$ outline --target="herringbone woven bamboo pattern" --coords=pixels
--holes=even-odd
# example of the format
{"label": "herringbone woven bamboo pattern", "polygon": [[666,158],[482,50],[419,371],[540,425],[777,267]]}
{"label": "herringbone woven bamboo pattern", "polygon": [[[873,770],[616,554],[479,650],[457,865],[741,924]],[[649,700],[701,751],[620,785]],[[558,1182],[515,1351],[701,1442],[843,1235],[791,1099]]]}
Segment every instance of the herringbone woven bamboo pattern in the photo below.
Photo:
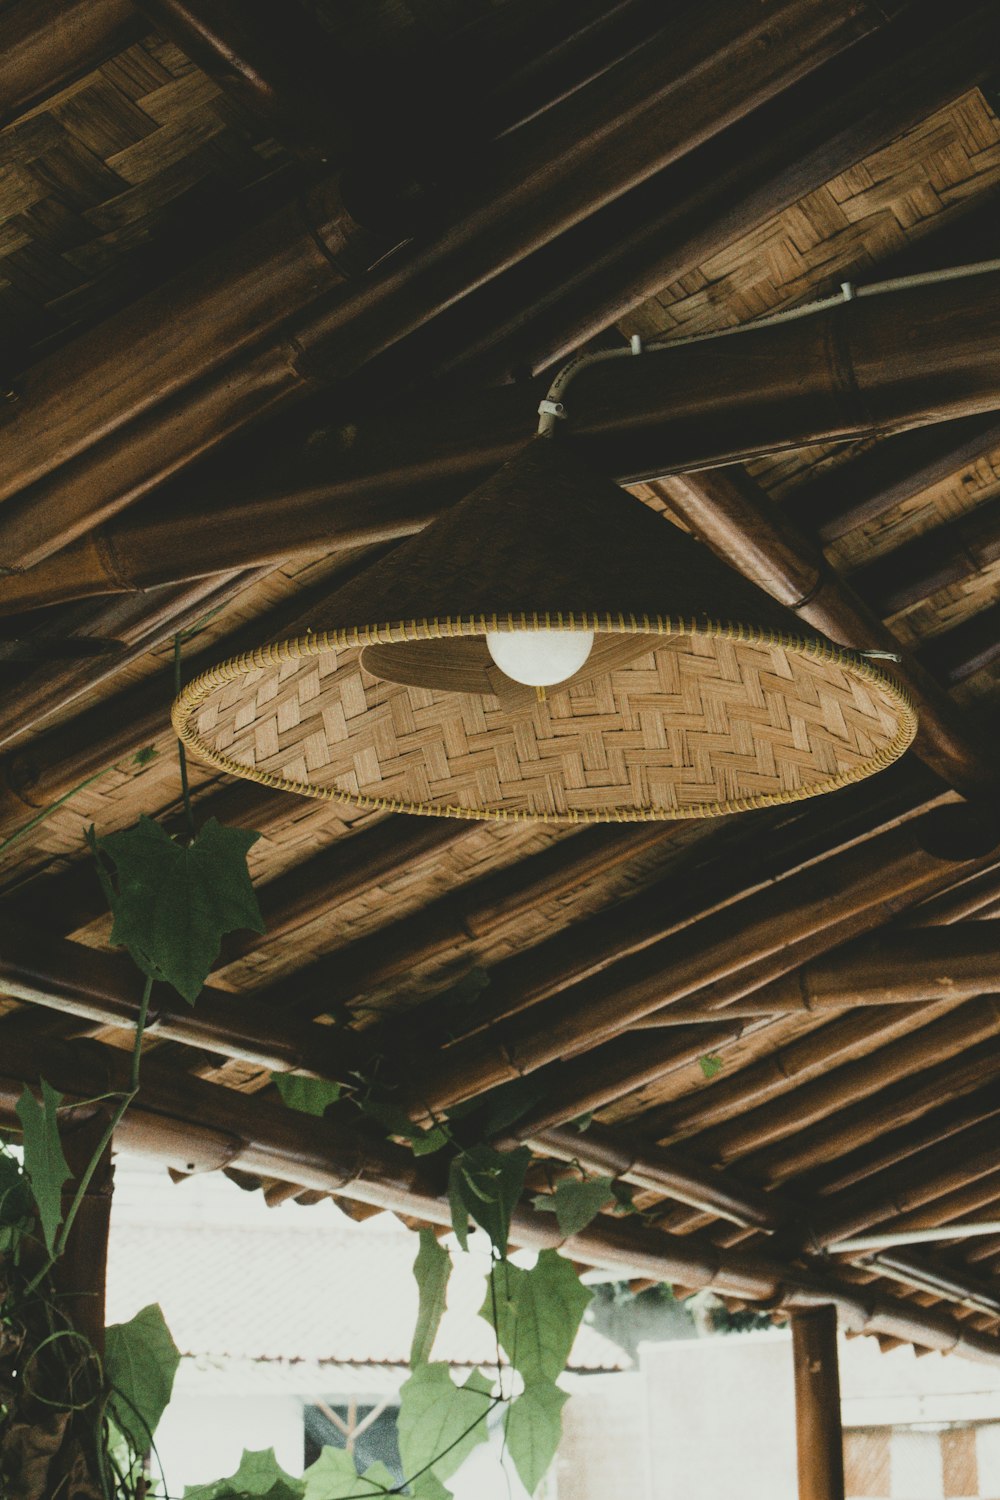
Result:
{"label": "herringbone woven bamboo pattern", "polygon": [[[361,669],[357,645],[336,651],[324,637],[282,644],[209,672],[178,699],[174,723],[192,749],[223,769],[310,795],[438,815],[580,821],[700,817],[805,797],[863,777],[903,753],[916,723],[902,696],[880,675],[834,650],[738,637],[734,631],[686,634],[669,622],[642,620],[638,628],[667,638],[627,666],[551,691],[548,699],[514,716],[491,697],[387,684]],[[392,638],[481,633],[449,621],[447,629],[393,627]],[[389,637],[389,630],[357,632],[367,639]]]}

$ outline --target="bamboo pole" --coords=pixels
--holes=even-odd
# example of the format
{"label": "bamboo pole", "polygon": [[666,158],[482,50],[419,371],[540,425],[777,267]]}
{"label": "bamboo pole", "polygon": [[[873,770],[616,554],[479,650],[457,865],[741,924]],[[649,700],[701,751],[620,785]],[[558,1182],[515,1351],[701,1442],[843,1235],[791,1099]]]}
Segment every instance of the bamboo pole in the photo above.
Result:
{"label": "bamboo pole", "polygon": [[917,654],[922,667],[939,680],[952,686],[956,685],[975,673],[994,664],[1000,654],[1000,604],[980,611],[968,620],[933,638],[921,647]]}
{"label": "bamboo pole", "polygon": [[844,1500],[845,1490],[837,1337],[837,1308],[831,1305],[793,1311],[791,1318],[793,1367],[794,1371],[798,1494],[799,1500]]}
{"label": "bamboo pole", "polygon": [[[142,1093],[124,1120],[117,1139],[120,1147],[156,1156],[183,1170],[212,1170],[224,1166],[416,1215],[433,1223],[450,1225],[450,1207],[433,1164],[415,1159],[411,1153],[331,1119],[302,1120],[296,1113],[163,1067],[154,1056],[146,1061]],[[552,1215],[523,1207],[516,1211],[511,1232],[514,1243],[559,1249],[572,1259],[697,1288],[705,1287],[746,1300],[793,1308],[835,1302],[849,1328],[982,1359],[1000,1359],[1000,1339],[974,1332],[946,1314],[855,1288],[834,1276],[663,1234],[656,1229],[601,1219],[577,1235],[563,1240]],[[71,1098],[113,1087],[123,1079],[128,1059],[96,1044],[40,1050],[22,1044],[5,1048],[0,1065],[0,1108],[9,1119],[24,1082],[37,1083],[40,1074]]]}
{"label": "bamboo pole", "polygon": [[931,488],[1000,444],[1000,421],[991,413],[888,436],[876,446],[841,465],[809,475],[790,490],[784,502],[799,524],[823,543],[829,543]]}
{"label": "bamboo pole", "polygon": [[984,571],[1000,558],[1000,500],[979,504],[974,510],[936,527],[851,573],[851,586],[884,618],[897,614],[944,588]]}
{"label": "bamboo pole", "polygon": [[[570,431],[589,463],[625,482],[729,461],[789,445],[944,419],[1000,405],[1000,385],[992,353],[1000,317],[1000,272],[993,271],[843,302],[804,316],[661,350],[642,358],[593,364],[573,385]],[[288,460],[258,476],[254,493],[246,476],[229,476],[227,494],[206,505],[202,497],[125,515],[46,564],[0,582],[0,610],[20,610],[96,591],[180,581],[193,573],[260,565],[286,557],[410,536],[525,444],[546,382],[535,387],[487,391],[444,404],[433,398],[393,408],[391,415],[326,431],[295,491]],[[837,632],[860,633],[867,648],[885,632],[879,623],[837,604],[832,585],[808,605],[808,618]],[[921,382],[905,381],[896,356],[905,348],[907,368],[920,366]],[[859,388],[864,414],[845,395],[844,379]],[[841,348],[846,377],[828,350]],[[786,588],[795,595],[799,563]]]}
{"label": "bamboo pole", "polygon": [[884,931],[806,964],[750,996],[757,1014],[810,1012],[853,1005],[893,1004],[922,1000],[960,998],[1000,988],[1000,946],[988,922],[961,922],[906,931]]}
{"label": "bamboo pole", "polygon": [[[769,1144],[788,1133],[808,1127],[877,1088],[882,1088],[993,1037],[1000,1021],[1000,999],[988,994],[941,1013],[941,1006],[915,1012],[893,1025],[869,1010],[847,1017],[791,1043],[726,1080],[719,1080],[720,1088],[659,1110],[653,1129],[659,1139],[675,1139],[699,1132],[700,1148],[711,1152],[714,1160],[727,1161]],[[844,1038],[875,1039],[884,1045],[866,1048],[870,1055],[852,1060],[846,1046],[832,1072],[822,1059],[834,1039],[827,1034],[835,1030]],[[734,1085],[745,1078],[746,1093],[740,1093],[741,1115],[732,1119]],[[762,1099],[771,1100],[777,1090],[794,1092],[764,1109],[752,1107]],[[794,1086],[813,1074],[807,1087]],[[714,1126],[706,1137],[700,1134],[707,1126]],[[912,1034],[899,1033],[909,1024]],[[820,1067],[825,1076],[814,1077]]]}
{"label": "bamboo pole", "polygon": [[981,856],[980,834],[973,819],[927,816],[836,856],[744,901],[738,920],[729,912],[721,912],[653,945],[604,973],[572,986],[479,1036],[456,1042],[422,1080],[424,1100],[433,1107],[442,1107],[551,1062],[567,1053],[589,1050],[625,1030],[633,1021],[724,976],[732,975],[757,957],[784,950],[799,937],[829,928],[860,911],[870,911],[872,924],[884,917],[886,899],[911,901],[937,884],[954,878],[954,862]]}
{"label": "bamboo pole", "polygon": [[[342,1079],[361,1056],[355,1037],[276,1014],[248,998],[206,986],[194,1008],[178,1000],[169,987],[155,986],[150,1011],[149,1036],[205,1049],[276,1071],[303,1070],[319,1076]],[[0,988],[12,998],[104,1025],[132,1027],[139,1014],[139,997],[134,966],[126,954],[104,952],[53,937],[21,922],[3,921],[0,960]]]}
{"label": "bamboo pole", "polygon": [[[756,1179],[773,1188],[808,1170],[815,1172],[816,1189],[839,1191],[963,1126],[1000,1113],[1000,1103],[989,1085],[1000,1068],[1000,1039],[989,1038],[955,1057],[946,1058],[912,1077],[904,1077],[878,1091],[876,1104],[864,1097],[805,1129],[790,1129],[783,1138],[737,1159]],[[883,1132],[886,1120],[891,1121],[890,1139],[872,1141]]]}
{"label": "bamboo pole", "polygon": [[872,1175],[857,1191],[834,1195],[813,1221],[817,1244],[827,1245],[874,1227],[895,1216],[905,1214],[996,1170],[996,1123],[989,1119],[960,1133],[946,1142],[914,1155],[903,1169],[895,1166],[890,1171]]}
{"label": "bamboo pole", "polygon": [[[895,824],[899,816],[925,806],[933,789],[930,777],[912,776],[917,764],[903,765],[842,795],[833,821],[830,804],[815,803],[790,814],[764,814],[770,835],[762,847],[758,824],[718,825],[699,840],[703,863],[678,892],[676,881],[667,876],[610,910],[598,912],[491,966],[486,987],[465,1029],[479,1029],[510,1016],[670,934],[714,910],[742,898],[800,863],[825,859],[856,838],[866,838]],[[294,987],[280,980],[261,991],[261,997],[278,1006],[292,1005],[300,1014],[320,1015],[334,997],[351,1000],[461,940],[448,896],[424,907],[420,913],[382,927],[382,945],[366,939],[319,957],[297,974]],[[433,1011],[418,1007],[412,1016],[416,1029],[445,1043],[456,1040],[453,1032],[443,1035]],[[759,978],[754,964],[746,969],[747,991],[784,970],[780,964]],[[792,957],[798,962],[834,942],[824,937],[819,948],[798,944]],[[707,1005],[733,998],[702,990],[697,999]],[[741,857],[753,845],[753,874],[748,883]]]}
{"label": "bamboo pole", "polygon": [[0,23],[0,55],[4,62],[0,88],[0,124],[5,124],[30,107],[90,71],[142,36],[147,28],[129,0],[33,0],[32,4],[7,7]]}
{"label": "bamboo pole", "polygon": [[656,487],[676,514],[719,555],[791,609],[803,620],[838,642],[860,650],[877,649],[897,653],[900,659],[892,664],[894,676],[906,687],[918,708],[919,723],[913,749],[944,781],[969,795],[995,788],[1000,775],[993,750],[964,720],[962,713],[846,582],[836,576],[817,547],[774,507],[761,487],[743,471],[726,470],[713,473],[675,477]]}

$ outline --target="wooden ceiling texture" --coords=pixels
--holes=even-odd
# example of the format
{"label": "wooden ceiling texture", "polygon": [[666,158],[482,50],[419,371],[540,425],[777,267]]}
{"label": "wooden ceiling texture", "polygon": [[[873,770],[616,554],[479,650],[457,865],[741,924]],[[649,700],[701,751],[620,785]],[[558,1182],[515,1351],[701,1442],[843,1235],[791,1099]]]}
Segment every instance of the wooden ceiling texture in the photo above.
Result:
{"label": "wooden ceiling texture", "polygon": [[[546,372],[583,345],[715,335],[858,285],[991,261],[1000,251],[1000,17],[994,0],[575,0],[2,0],[0,21],[0,836],[0,1116],[41,1076],[74,1097],[93,1097],[123,1072],[138,997],[129,959],[109,946],[109,921],[83,833],[127,828],[144,812],[180,829],[180,785],[169,718],[178,632],[185,676],[280,633],[344,578],[455,500],[532,433]],[[1000,1217],[1000,760],[1000,269],[906,292],[936,340],[933,360],[902,314],[850,364],[842,347],[764,368],[758,389],[714,408],[696,384],[681,416],[647,411],[641,431],[581,378],[579,444],[616,477],[839,642],[894,651],[921,719],[915,747],[892,770],[825,798],[718,820],[586,828],[453,822],[329,807],[189,767],[198,815],[261,831],[249,857],[268,931],[232,936],[197,1007],[157,996],[140,1095],[120,1139],[182,1171],[224,1169],[273,1200],[331,1195],[359,1216],[386,1205],[423,1222],[447,1222],[443,1167],[365,1129],[346,1104],[315,1120],[285,1110],[270,1075],[291,1068],[338,1080],[375,1065],[416,1118],[527,1076],[538,1098],[514,1130],[536,1150],[531,1189],[543,1192],[573,1160],[632,1184],[644,1218],[603,1216],[566,1247],[572,1258],[772,1310],[835,1303],[848,1327],[896,1342],[1000,1360],[1000,1235],[852,1255],[829,1251],[845,1235]],[[823,363],[838,391],[837,415],[799,398]],[[552,1244],[554,1217],[524,1207],[514,1238]]]}

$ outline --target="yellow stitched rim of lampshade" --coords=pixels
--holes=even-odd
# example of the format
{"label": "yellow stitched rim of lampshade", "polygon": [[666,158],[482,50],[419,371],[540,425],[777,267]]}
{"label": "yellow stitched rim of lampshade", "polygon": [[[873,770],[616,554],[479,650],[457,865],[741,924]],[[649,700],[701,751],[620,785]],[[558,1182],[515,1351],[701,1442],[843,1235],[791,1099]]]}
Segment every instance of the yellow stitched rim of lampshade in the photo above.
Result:
{"label": "yellow stitched rim of lampshade", "polygon": [[[691,621],[657,615],[533,614],[426,619],[314,633],[258,648],[223,662],[192,680],[177,697],[172,710],[172,723],[180,740],[194,755],[223,772],[298,795],[375,810],[503,822],[532,821],[559,823],[622,822],[703,818],[802,800],[852,784],[894,763],[911,743],[917,728],[917,716],[906,691],[863,658],[820,639],[799,638],[721,621]],[[740,643],[753,647],[778,648],[795,658],[830,664],[842,670],[854,688],[869,690],[895,718],[895,731],[883,745],[858,761],[806,785],[673,807],[659,806],[620,806],[549,811],[517,807],[478,807],[370,794],[267,771],[242,761],[207,743],[191,720],[216,691],[262,669],[364,646],[484,635],[487,630],[591,629],[597,634],[642,635]]]}

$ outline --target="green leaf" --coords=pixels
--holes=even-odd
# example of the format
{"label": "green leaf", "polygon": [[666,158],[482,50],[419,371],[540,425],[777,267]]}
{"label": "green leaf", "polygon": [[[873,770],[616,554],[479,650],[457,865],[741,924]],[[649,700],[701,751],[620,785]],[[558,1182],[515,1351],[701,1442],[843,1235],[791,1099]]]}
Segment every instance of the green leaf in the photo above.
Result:
{"label": "green leaf", "polygon": [[378,1462],[369,1467],[362,1475],[357,1472],[353,1456],[343,1449],[324,1447],[315,1463],[306,1470],[303,1476],[304,1500],[352,1500],[356,1496],[380,1495],[396,1489],[396,1481],[384,1464]]}
{"label": "green leaf", "polygon": [[71,1173],[63,1152],[58,1132],[57,1111],[63,1096],[41,1080],[42,1104],[26,1086],[15,1109],[23,1128],[24,1168],[30,1183],[48,1253],[53,1254],[57,1232],[62,1221],[62,1190]]}
{"label": "green leaf", "polygon": [[456,1471],[475,1447],[487,1439],[487,1425],[484,1419],[491,1407],[492,1384],[475,1369],[462,1387],[454,1385],[447,1363],[421,1364],[402,1387],[397,1430],[405,1472],[415,1475],[429,1465],[440,1480],[446,1480]]}
{"label": "green leaf", "polygon": [[33,1198],[29,1182],[15,1158],[6,1151],[0,1148],[0,1254],[12,1253],[31,1228],[33,1216]]}
{"label": "green leaf", "polygon": [[529,1494],[533,1494],[548,1470],[555,1456],[561,1436],[562,1408],[569,1396],[549,1381],[528,1385],[507,1410],[505,1417],[506,1442],[521,1480]]}
{"label": "green leaf", "polygon": [[481,1139],[489,1139],[499,1134],[522,1117],[542,1099],[544,1091],[540,1085],[531,1079],[518,1078],[494,1090],[486,1104],[481,1124]]}
{"label": "green leaf", "polygon": [[495,1267],[491,1274],[496,1295],[496,1322],[493,1313],[493,1294],[489,1288],[480,1315],[496,1329],[497,1336],[511,1363],[528,1384],[554,1380],[563,1372],[584,1312],[593,1295],[582,1286],[572,1264],[554,1250],[540,1252],[535,1266],[530,1271],[508,1264]]}
{"label": "green leaf", "polygon": [[409,1491],[415,1500],[453,1500],[453,1495],[432,1471],[427,1471],[409,1484]]}
{"label": "green leaf", "polygon": [[137,1454],[148,1451],[160,1419],[170,1399],[180,1356],[158,1305],[153,1304],[144,1308],[127,1323],[108,1326],[106,1331],[105,1374],[112,1391],[108,1409],[117,1427],[128,1438]]}
{"label": "green leaf", "polygon": [[628,1184],[618,1181],[613,1181],[611,1185],[611,1193],[615,1202],[614,1212],[615,1216],[622,1217],[639,1213],[633,1201],[634,1189]]}
{"label": "green leaf", "polygon": [[328,1080],[305,1077],[291,1073],[272,1073],[271,1078],[285,1105],[289,1108],[315,1116],[322,1116],[327,1106],[338,1101],[341,1096],[341,1086]]}
{"label": "green leaf", "polygon": [[410,1140],[410,1146],[414,1156],[422,1156],[432,1154],[449,1144],[449,1135],[443,1127],[435,1126]]}
{"label": "green leaf", "polygon": [[277,1462],[273,1449],[250,1452],[245,1450],[238,1470],[233,1476],[204,1485],[184,1488],[184,1500],[259,1500],[304,1500],[305,1488],[303,1482],[292,1477]]}
{"label": "green leaf", "polygon": [[520,1147],[510,1152],[498,1152],[486,1146],[477,1146],[461,1153],[452,1163],[449,1179],[453,1226],[464,1248],[468,1247],[456,1224],[456,1199],[459,1206],[458,1217],[463,1212],[470,1217],[487,1233],[496,1254],[502,1258],[506,1255],[511,1217],[520,1197],[531,1156],[530,1148]]}
{"label": "green leaf", "polygon": [[246,830],[223,827],[212,817],[188,846],[172,838],[150,818],[143,816],[135,827],[103,838],[91,838],[91,846],[109,856],[115,867],[118,888],[110,896],[114,920],[111,942],[125,946],[145,974],[171,984],[190,1004],[196,1000],[219,953],[222,937],[233,929],[265,930],[247,868],[246,853],[260,835]]}
{"label": "green leaf", "polygon": [[419,1310],[409,1358],[411,1368],[428,1361],[445,1307],[446,1291],[452,1267],[450,1254],[438,1244],[432,1230],[420,1229],[420,1245],[413,1269],[419,1292]]}
{"label": "green leaf", "polygon": [[158,748],[154,745],[149,745],[142,748],[135,753],[133,757],[133,764],[139,767],[143,767],[153,761],[159,753]]}
{"label": "green leaf", "polygon": [[709,1054],[699,1058],[699,1065],[706,1080],[713,1080],[724,1069],[724,1060],[716,1054]]}
{"label": "green leaf", "polygon": [[361,1110],[379,1123],[389,1134],[402,1137],[408,1140],[417,1138],[424,1133],[421,1127],[413,1122],[408,1113],[402,1106],[391,1102],[368,1098],[357,1100]]}
{"label": "green leaf", "polygon": [[568,1237],[578,1233],[590,1223],[602,1209],[615,1201],[612,1186],[612,1179],[607,1176],[582,1180],[565,1180],[558,1183],[554,1196],[554,1208],[561,1233]]}

